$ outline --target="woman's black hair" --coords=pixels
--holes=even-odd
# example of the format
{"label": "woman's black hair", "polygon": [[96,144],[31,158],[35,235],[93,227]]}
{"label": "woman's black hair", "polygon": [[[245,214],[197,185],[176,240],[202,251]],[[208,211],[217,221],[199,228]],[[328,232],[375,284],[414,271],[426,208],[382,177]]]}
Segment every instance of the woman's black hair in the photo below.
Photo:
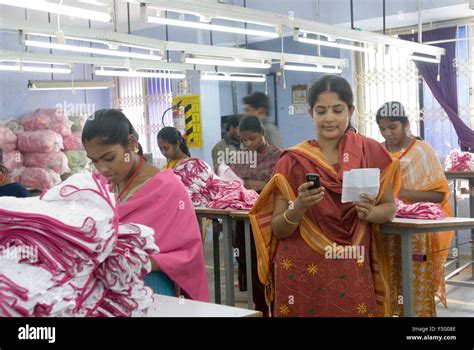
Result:
{"label": "woman's black hair", "polygon": [[[100,142],[107,145],[120,144],[126,149],[128,148],[128,139],[129,135],[134,135],[137,140],[140,138],[138,134],[129,120],[119,109],[102,109],[93,113],[87,120],[84,126],[82,134],[82,143],[84,144],[96,138],[100,138]],[[143,157],[143,151],[141,146],[139,143],[138,146],[139,150],[138,154]]]}
{"label": "woman's black hair", "polygon": [[255,116],[245,116],[240,122],[239,127],[239,131],[242,132],[246,131],[250,131],[258,133],[263,133],[264,129],[264,128],[259,118]]}
{"label": "woman's black hair", "polygon": [[159,132],[157,136],[157,139],[162,139],[173,145],[179,144],[181,151],[189,157],[191,157],[191,155],[185,139],[180,132],[176,128],[172,127],[163,127]]}
{"label": "woman's black hair", "polygon": [[[308,101],[311,111],[314,106],[320,95],[326,92],[332,92],[337,94],[340,100],[346,103],[349,108],[354,107],[354,97],[352,89],[350,85],[347,80],[340,76],[336,75],[324,75],[314,82],[309,91],[308,97]],[[349,120],[348,129],[357,132],[355,128],[351,124]]]}
{"label": "woman's black hair", "polygon": [[383,104],[378,110],[376,116],[376,121],[378,125],[381,120],[386,118],[391,121],[401,121],[402,125],[406,125],[410,122],[406,114],[403,104],[397,101],[391,101]]}

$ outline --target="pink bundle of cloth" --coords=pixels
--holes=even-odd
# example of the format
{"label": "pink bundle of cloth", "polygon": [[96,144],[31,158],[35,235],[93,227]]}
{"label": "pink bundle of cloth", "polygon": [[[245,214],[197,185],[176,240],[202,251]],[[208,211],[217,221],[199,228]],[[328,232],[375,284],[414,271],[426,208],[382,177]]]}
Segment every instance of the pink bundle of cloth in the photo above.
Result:
{"label": "pink bundle of cloth", "polygon": [[16,148],[17,137],[14,132],[10,129],[6,127],[2,126],[0,126],[0,147],[3,151],[3,153],[14,151]]}
{"label": "pink bundle of cloth", "polygon": [[19,181],[23,186],[43,191],[51,188],[61,182],[61,179],[58,173],[50,169],[46,169],[34,167],[29,167],[23,169],[19,176]]}
{"label": "pink bundle of cloth", "polygon": [[73,132],[72,135],[63,137],[64,147],[65,150],[84,150],[84,149],[81,138],[82,132]]}
{"label": "pink bundle of cloth", "polygon": [[452,150],[448,155],[445,161],[445,171],[474,171],[474,154],[467,152],[462,152],[458,150]]}
{"label": "pink bundle of cloth", "polygon": [[63,141],[61,135],[51,130],[42,130],[38,131],[28,131],[21,133],[17,134],[18,139],[17,144],[18,150],[25,153],[37,153],[35,152],[44,153],[57,152],[63,149]]}
{"label": "pink bundle of cloth", "polygon": [[439,204],[427,202],[421,202],[413,204],[404,204],[398,197],[395,201],[397,209],[396,212],[396,217],[403,218],[409,218],[431,220],[438,220],[445,219],[445,214],[442,208]]}
{"label": "pink bundle of cloth", "polygon": [[70,171],[68,164],[68,159],[66,155],[62,152],[52,152],[50,153],[26,153],[24,156],[24,165],[27,167],[33,167],[46,169],[50,169],[57,173],[61,175]]}
{"label": "pink bundle of cloth", "polygon": [[67,115],[60,109],[36,109],[36,110],[25,115],[21,119],[21,123],[26,131],[45,130],[52,130],[63,136],[71,135],[71,127],[73,123],[69,120]]}
{"label": "pink bundle of cloth", "polygon": [[200,159],[194,158],[190,158],[178,164],[173,170],[176,175],[180,178],[189,194],[195,207],[203,207],[219,209],[224,209],[245,210],[250,209],[258,198],[258,194],[252,190],[247,190],[239,181],[225,181],[221,179],[214,173],[209,165]]}
{"label": "pink bundle of cloth", "polygon": [[94,175],[82,174],[73,176],[59,186],[54,187],[40,197],[22,199],[7,197],[0,202],[0,298],[0,316],[42,317],[47,316],[71,317],[104,316],[144,316],[153,301],[153,291],[142,282],[144,277],[151,269],[149,255],[160,252],[153,239],[154,231],[148,227],[131,223],[120,225],[117,209],[117,200],[107,184]]}

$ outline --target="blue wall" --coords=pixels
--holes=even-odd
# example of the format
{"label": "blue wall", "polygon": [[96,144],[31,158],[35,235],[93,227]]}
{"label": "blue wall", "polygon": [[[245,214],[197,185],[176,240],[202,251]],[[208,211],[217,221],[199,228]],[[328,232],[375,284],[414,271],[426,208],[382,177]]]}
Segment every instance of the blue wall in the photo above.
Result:
{"label": "blue wall", "polygon": [[[24,114],[38,108],[54,108],[58,105],[64,106],[70,110],[85,110],[86,106],[82,106],[87,102],[87,109],[95,109],[108,108],[112,107],[111,101],[111,90],[102,90],[76,91],[76,95],[73,95],[72,91],[30,91],[27,87],[28,80],[51,80],[51,74],[47,73],[15,72],[0,71],[0,120],[11,118],[19,118]],[[3,50],[12,50],[16,51],[21,49],[18,40],[18,35],[10,33],[1,32],[0,35],[0,48]],[[77,65],[74,71],[74,79],[78,80],[91,79],[89,66],[85,79],[84,76],[83,66]],[[71,78],[71,74],[55,74],[53,79],[66,80]],[[48,52],[48,50],[35,49],[33,52]]]}

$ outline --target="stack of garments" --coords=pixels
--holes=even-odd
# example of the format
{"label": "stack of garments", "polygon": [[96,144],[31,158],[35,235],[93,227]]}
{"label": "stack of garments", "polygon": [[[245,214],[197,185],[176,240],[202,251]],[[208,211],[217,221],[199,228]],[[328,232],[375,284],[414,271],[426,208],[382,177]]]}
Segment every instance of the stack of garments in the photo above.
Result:
{"label": "stack of garments", "polygon": [[42,190],[48,189],[56,185],[61,181],[60,176],[70,171],[68,167],[68,159],[62,150],[64,149],[63,138],[72,136],[71,127],[72,123],[62,109],[38,109],[21,117],[21,124],[26,132],[18,133],[18,149],[24,154],[24,164],[26,168],[20,177],[20,181],[24,186]]}
{"label": "stack of garments", "polygon": [[397,207],[395,216],[399,218],[409,218],[429,220],[441,220],[446,218],[445,214],[440,204],[428,202],[420,202],[412,204],[405,204],[397,198],[395,200],[396,207]]}
{"label": "stack of garments", "polygon": [[462,152],[458,150],[452,150],[448,155],[445,161],[445,171],[474,171],[474,154],[469,152]]}
{"label": "stack of garments", "polygon": [[51,189],[38,198],[20,199],[6,196],[0,203],[0,315],[32,317],[53,316],[143,316],[153,301],[153,291],[144,285],[143,278],[152,269],[148,255],[158,253],[158,248],[154,242],[154,231],[142,225],[119,224],[116,197],[98,177],[88,174],[79,174],[71,177],[62,184]]}
{"label": "stack of garments", "polygon": [[216,175],[208,164],[201,160],[196,158],[189,158],[175,166],[173,170],[179,177],[185,186],[195,207],[204,207],[218,209],[249,210],[258,198],[258,194],[252,190],[247,190],[239,181],[225,181]]}

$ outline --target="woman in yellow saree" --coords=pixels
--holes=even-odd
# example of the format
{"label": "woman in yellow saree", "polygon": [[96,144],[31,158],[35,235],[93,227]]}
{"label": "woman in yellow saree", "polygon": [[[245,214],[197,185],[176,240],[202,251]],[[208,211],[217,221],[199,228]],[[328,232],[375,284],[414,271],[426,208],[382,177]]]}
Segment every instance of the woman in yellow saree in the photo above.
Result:
{"label": "woman in yellow saree", "polygon": [[[394,159],[399,160],[400,165],[401,187],[397,196],[406,204],[421,202],[439,203],[447,217],[452,215],[449,202],[450,194],[447,181],[441,164],[433,149],[429,144],[410,135],[409,130],[409,121],[404,108],[400,102],[387,102],[377,111],[376,120],[382,135],[386,141],[382,143]],[[439,232],[413,235],[412,242],[413,254],[415,258],[413,262],[414,298],[414,306],[416,317],[431,317],[436,316],[435,294],[437,295],[446,307],[444,267],[454,232]],[[385,252],[390,269],[390,281],[392,301],[392,310],[395,315],[403,315],[403,306],[400,302],[401,288],[401,259],[400,236],[386,235],[384,239]]]}
{"label": "woman in yellow saree", "polygon": [[[377,225],[392,220],[395,210],[390,182],[398,166],[379,143],[354,132],[349,122],[354,110],[352,90],[347,81],[338,76],[326,75],[314,83],[309,93],[310,114],[317,130],[317,139],[304,142],[285,151],[276,166],[273,177],[263,190],[250,215],[257,250],[258,272],[260,280],[265,286],[268,307],[273,307],[273,316],[356,316],[365,317],[390,315],[386,266],[380,249],[381,243]],[[341,203],[343,172],[357,168],[379,168],[381,173],[380,191],[377,198],[364,194],[359,203]],[[319,173],[321,188],[309,190],[312,183],[305,180],[306,173]]]}
{"label": "woman in yellow saree", "polygon": [[191,157],[190,152],[187,145],[186,140],[176,128],[172,127],[163,127],[159,132],[157,136],[157,142],[161,153],[165,156],[167,160],[167,164],[159,170],[174,169],[178,164],[187,159]]}

